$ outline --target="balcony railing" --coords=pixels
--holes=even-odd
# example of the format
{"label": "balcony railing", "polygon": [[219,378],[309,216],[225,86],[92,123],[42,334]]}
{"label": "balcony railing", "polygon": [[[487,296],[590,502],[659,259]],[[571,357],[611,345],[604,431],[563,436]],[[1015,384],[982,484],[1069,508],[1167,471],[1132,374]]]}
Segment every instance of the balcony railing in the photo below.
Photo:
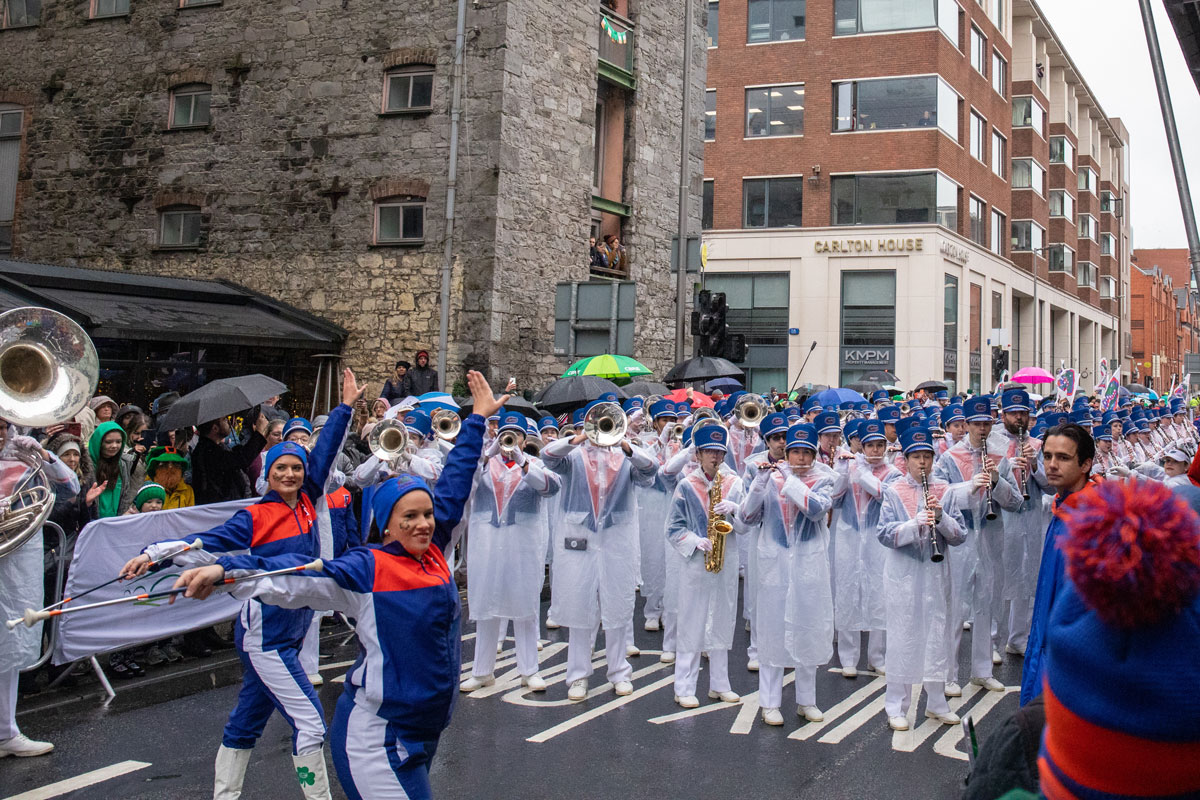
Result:
{"label": "balcony railing", "polygon": [[601,7],[599,29],[599,58],[602,70],[606,66],[616,69],[615,75],[609,72],[609,76],[625,80],[617,80],[622,83],[631,84],[634,78],[634,41],[635,29],[632,22],[606,8]]}

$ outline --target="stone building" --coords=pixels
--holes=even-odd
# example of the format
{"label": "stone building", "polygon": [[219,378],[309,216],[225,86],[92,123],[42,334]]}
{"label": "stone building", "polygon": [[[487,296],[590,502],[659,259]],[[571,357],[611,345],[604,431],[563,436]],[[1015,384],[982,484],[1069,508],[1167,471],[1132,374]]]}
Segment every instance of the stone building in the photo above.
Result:
{"label": "stone building", "polygon": [[[473,366],[497,379],[514,374],[528,387],[562,372],[573,353],[555,350],[557,285],[595,281],[628,281],[621,293],[627,330],[624,350],[659,371],[673,363],[674,292],[669,260],[677,219],[684,26],[675,1],[647,0],[562,3],[546,0],[503,0],[467,3],[454,235],[447,248],[447,192],[457,4],[451,0],[304,0],[282,4],[229,0],[4,0],[0,50],[0,244],[14,259],[141,273],[231,280],[347,329],[344,361],[378,380],[395,359],[425,349],[447,364],[449,383]],[[588,232],[617,232],[627,249],[626,267],[614,274],[589,274]],[[703,2],[693,23],[692,107],[700,110],[704,90]],[[452,260],[449,353],[437,353],[442,267],[448,251]],[[690,223],[699,231],[703,144],[697,111],[691,162]]]}

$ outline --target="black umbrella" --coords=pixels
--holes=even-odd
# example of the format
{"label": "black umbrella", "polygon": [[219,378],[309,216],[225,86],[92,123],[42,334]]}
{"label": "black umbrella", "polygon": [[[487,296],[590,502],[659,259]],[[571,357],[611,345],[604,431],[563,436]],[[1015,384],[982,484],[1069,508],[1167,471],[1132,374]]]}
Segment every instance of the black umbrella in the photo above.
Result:
{"label": "black umbrella", "polygon": [[1146,386],[1136,383],[1129,383],[1124,386],[1130,393],[1137,394],[1147,394],[1151,391]]}
{"label": "black umbrella", "polygon": [[535,395],[534,402],[554,413],[570,410],[597,399],[604,393],[613,392],[620,398],[627,396],[621,388],[609,380],[592,376],[573,376],[557,379]]}
{"label": "black umbrella", "polygon": [[621,387],[626,395],[631,397],[639,395],[644,396],[657,395],[661,396],[667,394],[670,390],[665,384],[651,381],[636,381]]}
{"label": "black umbrella", "polygon": [[846,388],[856,391],[868,397],[874,392],[883,389],[882,385],[877,382],[871,381],[859,381],[846,384]]}
{"label": "black umbrella", "polygon": [[261,373],[215,380],[184,396],[172,405],[159,421],[159,430],[175,430],[196,425],[252,408],[272,397],[288,391],[286,385]]}
{"label": "black umbrella", "polygon": [[[527,417],[536,421],[545,415],[532,403],[518,396],[512,396],[504,405],[504,411],[518,412],[523,414]],[[461,405],[459,411],[460,416],[464,418],[470,415],[473,411],[473,399],[469,398]],[[493,397],[499,398],[498,394]]]}
{"label": "black umbrella", "polygon": [[678,363],[670,370],[664,378],[664,383],[703,381],[724,377],[730,377],[744,381],[744,372],[730,361],[717,357],[699,356]]}
{"label": "black umbrella", "polygon": [[923,382],[916,387],[916,390],[937,391],[948,391],[948,387],[943,383],[931,380]]}
{"label": "black umbrella", "polygon": [[860,380],[880,383],[882,385],[898,385],[901,381],[896,375],[886,370],[874,370],[863,375]]}

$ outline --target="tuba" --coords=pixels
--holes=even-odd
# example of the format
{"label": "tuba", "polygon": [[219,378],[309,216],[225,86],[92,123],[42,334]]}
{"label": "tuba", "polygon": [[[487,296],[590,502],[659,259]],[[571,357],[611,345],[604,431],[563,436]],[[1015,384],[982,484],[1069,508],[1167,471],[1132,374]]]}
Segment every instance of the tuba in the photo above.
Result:
{"label": "tuba", "polygon": [[[64,315],[44,308],[22,307],[0,314],[0,417],[18,426],[43,427],[68,421],[85,405],[95,389],[99,375],[98,354],[91,339],[81,327]],[[0,558],[16,551],[40,529],[52,510],[54,497],[42,470],[42,459],[36,454],[16,453],[13,457],[25,463],[31,471],[5,500],[0,513]]]}
{"label": "tuba", "polygon": [[409,435],[406,426],[394,419],[386,419],[377,424],[370,434],[368,445],[373,455],[394,470],[401,471],[406,469],[409,461],[408,446]]}
{"label": "tuba", "polygon": [[628,423],[624,412],[617,403],[603,402],[595,405],[586,414],[583,421],[583,432],[592,444],[599,447],[609,447],[619,444],[624,438]]}
{"label": "tuba", "polygon": [[705,571],[715,574],[721,572],[723,567],[727,536],[732,532],[732,526],[724,516],[715,513],[715,506],[723,500],[722,489],[723,477],[718,466],[718,471],[710,487],[708,509],[707,538],[713,545],[711,552],[705,553]]}
{"label": "tuba", "polygon": [[433,411],[431,417],[432,428],[436,437],[445,441],[454,441],[460,432],[461,426],[461,419],[457,413],[445,408],[438,408]]}
{"label": "tuba", "polygon": [[769,412],[769,408],[761,396],[754,394],[746,394],[739,398],[734,405],[732,412],[736,422],[741,427],[747,429],[756,429],[765,415]]}

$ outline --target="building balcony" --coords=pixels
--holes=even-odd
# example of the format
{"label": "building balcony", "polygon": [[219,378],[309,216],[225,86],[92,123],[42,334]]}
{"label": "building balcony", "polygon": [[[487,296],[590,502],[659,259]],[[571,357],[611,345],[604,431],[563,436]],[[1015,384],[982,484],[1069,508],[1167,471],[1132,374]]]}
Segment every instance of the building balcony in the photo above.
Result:
{"label": "building balcony", "polygon": [[632,22],[608,8],[601,6],[598,36],[599,73],[601,77],[615,84],[632,89],[636,88],[636,78],[634,70],[634,45],[635,27]]}

